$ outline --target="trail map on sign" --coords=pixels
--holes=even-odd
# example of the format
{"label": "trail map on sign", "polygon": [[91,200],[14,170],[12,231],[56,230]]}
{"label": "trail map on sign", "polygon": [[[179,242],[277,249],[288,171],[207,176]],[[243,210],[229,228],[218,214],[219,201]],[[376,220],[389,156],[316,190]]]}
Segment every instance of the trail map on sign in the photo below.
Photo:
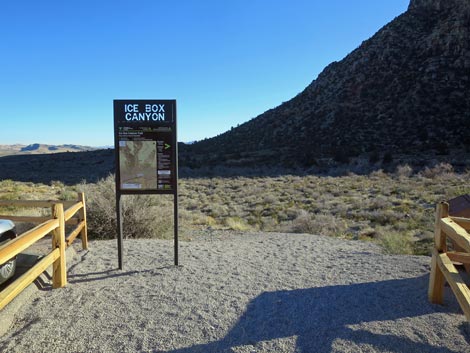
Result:
{"label": "trail map on sign", "polygon": [[156,189],[158,184],[157,167],[157,141],[120,141],[119,144],[120,166],[120,174],[121,188],[126,189]]}
{"label": "trail map on sign", "polygon": [[117,135],[119,150],[118,149],[119,165],[119,184],[120,190],[135,191],[155,190],[162,191],[169,191],[173,190],[174,176],[172,161],[173,146],[172,139],[172,131],[171,127],[160,127],[156,128],[148,127],[127,127],[118,127]]}

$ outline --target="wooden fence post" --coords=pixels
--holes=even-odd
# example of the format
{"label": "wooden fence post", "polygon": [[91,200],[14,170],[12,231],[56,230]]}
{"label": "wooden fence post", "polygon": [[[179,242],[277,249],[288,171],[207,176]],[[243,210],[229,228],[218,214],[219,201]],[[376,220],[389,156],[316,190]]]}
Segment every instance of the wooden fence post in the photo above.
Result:
{"label": "wooden fence post", "polygon": [[449,204],[442,202],[436,206],[435,224],[434,245],[431,264],[431,271],[428,292],[428,298],[430,302],[437,304],[442,304],[443,302],[445,278],[441,270],[438,265],[438,259],[439,253],[445,252],[447,249],[445,233],[441,230],[440,221],[443,218],[448,217],[449,213]]}
{"label": "wooden fence post", "polygon": [[66,270],[65,247],[66,249],[65,236],[65,224],[63,204],[60,203],[53,206],[54,211],[53,214],[54,218],[59,220],[59,227],[53,230],[53,238],[52,243],[53,249],[58,248],[60,252],[60,257],[53,262],[53,289],[63,287],[67,284]]}
{"label": "wooden fence post", "polygon": [[449,204],[445,202],[442,202],[437,205],[436,209],[435,222],[435,232],[434,236],[435,242],[435,248],[440,252],[447,252],[446,238],[447,238],[445,234],[442,230],[440,224],[440,220],[449,216]]}
{"label": "wooden fence post", "polygon": [[79,192],[81,193],[78,193],[78,200],[82,202],[84,207],[80,209],[79,212],[80,221],[84,221],[84,226],[80,233],[80,235],[82,242],[82,248],[86,250],[88,249],[87,227],[86,210],[85,195],[83,192]]}

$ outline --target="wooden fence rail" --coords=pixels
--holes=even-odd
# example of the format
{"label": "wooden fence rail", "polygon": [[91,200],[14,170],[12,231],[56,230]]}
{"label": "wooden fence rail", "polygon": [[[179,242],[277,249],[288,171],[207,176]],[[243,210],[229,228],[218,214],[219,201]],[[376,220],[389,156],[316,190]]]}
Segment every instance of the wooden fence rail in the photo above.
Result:
{"label": "wooden fence rail", "polygon": [[[80,235],[83,249],[88,249],[86,214],[85,197],[83,193],[79,193],[78,201],[67,202],[55,201],[48,201],[0,200],[0,206],[33,207],[51,208],[52,212],[50,217],[29,217],[5,215],[0,215],[0,219],[9,219],[13,221],[40,223],[39,225],[0,246],[0,265],[4,264],[35,243],[52,232],[52,250],[23,275],[10,284],[0,292],[0,310],[2,309],[51,265],[53,269],[52,282],[53,289],[63,287],[67,284],[65,248],[71,245],[78,235]],[[66,237],[66,224],[76,225]],[[63,206],[68,207],[65,211]]]}
{"label": "wooden fence rail", "polygon": [[[456,262],[463,264],[468,271],[470,268],[470,234],[466,231],[470,230],[470,219],[459,217],[453,217],[449,216],[449,205],[446,203],[437,204],[434,241],[434,247],[432,257],[428,296],[430,301],[437,304],[443,304],[444,294],[444,285],[446,281],[451,288],[458,302],[466,317],[467,321],[470,321],[470,289],[460,275],[455,265]],[[452,250],[448,250],[448,242],[452,244]]]}

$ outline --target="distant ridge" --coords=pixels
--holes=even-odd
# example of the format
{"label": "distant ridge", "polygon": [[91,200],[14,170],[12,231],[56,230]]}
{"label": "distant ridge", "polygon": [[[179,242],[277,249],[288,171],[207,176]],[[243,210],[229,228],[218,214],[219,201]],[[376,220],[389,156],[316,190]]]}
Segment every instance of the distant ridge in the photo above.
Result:
{"label": "distant ridge", "polygon": [[319,164],[325,159],[347,162],[351,157],[364,156],[373,160],[403,155],[413,158],[430,158],[435,155],[446,155],[452,150],[468,156],[470,143],[470,0],[412,0],[407,11],[382,28],[377,33],[340,61],[331,63],[305,90],[292,99],[221,135],[189,145],[183,145],[180,152],[182,164],[195,168],[208,165],[217,166],[292,166],[309,167]]}
{"label": "distant ridge", "polygon": [[94,182],[109,175],[114,172],[114,150],[110,149],[102,149],[98,150],[71,152],[64,152],[41,154],[35,153],[19,154],[0,156],[0,180],[10,179],[15,181],[30,182],[49,184],[55,181],[59,181],[71,185],[79,183],[83,181]]}
{"label": "distant ridge", "polygon": [[78,145],[73,144],[53,145],[44,144],[36,143],[26,145],[19,144],[9,145],[0,145],[0,156],[14,155],[31,154],[45,154],[52,153],[71,152],[75,152],[92,151],[98,149],[94,147]]}

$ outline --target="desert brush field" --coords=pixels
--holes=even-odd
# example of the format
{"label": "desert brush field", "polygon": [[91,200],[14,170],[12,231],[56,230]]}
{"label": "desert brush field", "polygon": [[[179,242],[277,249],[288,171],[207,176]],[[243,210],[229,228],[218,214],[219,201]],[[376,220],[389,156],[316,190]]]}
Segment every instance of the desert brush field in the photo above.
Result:
{"label": "desert brush field", "polygon": [[[398,166],[394,173],[386,173],[380,170],[366,175],[349,174],[345,176],[285,175],[266,177],[210,177],[182,178],[179,182],[180,233],[183,240],[190,240],[193,236],[191,231],[206,229],[318,234],[341,238],[377,242],[388,254],[429,254],[432,238],[435,207],[437,203],[470,192],[468,181],[470,172],[456,173],[450,164],[442,163],[415,174],[408,165]],[[68,200],[76,198],[76,191],[84,191],[86,195],[90,238],[107,239],[115,237],[115,211],[114,176],[110,176],[95,183],[81,183],[74,185],[66,185],[59,181],[53,181],[49,185],[8,180],[0,181],[0,199],[52,199]],[[124,196],[124,232],[126,238],[172,238],[172,196],[161,195],[157,196]],[[1,209],[2,214],[25,214],[32,209],[18,209],[10,207]]]}

